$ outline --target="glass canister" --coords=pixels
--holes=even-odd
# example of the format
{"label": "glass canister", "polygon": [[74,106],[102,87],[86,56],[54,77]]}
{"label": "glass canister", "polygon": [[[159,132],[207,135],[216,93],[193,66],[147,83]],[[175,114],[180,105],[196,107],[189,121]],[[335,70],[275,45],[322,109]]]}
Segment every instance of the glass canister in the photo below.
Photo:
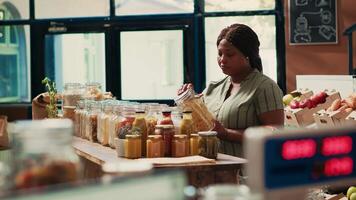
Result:
{"label": "glass canister", "polygon": [[218,154],[219,143],[219,139],[217,137],[217,132],[215,131],[204,131],[202,132],[198,132],[199,136],[198,149],[199,147],[199,155],[203,156],[207,158],[216,159]]}
{"label": "glass canister", "polygon": [[162,117],[158,123],[158,124],[163,125],[173,125],[172,117],[171,115],[171,111],[169,110],[165,110],[163,111],[162,112]]}
{"label": "glass canister", "polygon": [[100,114],[101,110],[101,106],[100,102],[96,102],[94,101],[89,103],[89,109],[86,115],[86,139],[87,139],[92,142],[97,142],[97,131],[98,115]]}
{"label": "glass canister", "polygon": [[125,153],[125,158],[134,159],[140,158],[142,154],[141,147],[141,135],[126,135],[125,144],[124,143]]}
{"label": "glass canister", "polygon": [[72,141],[73,125],[71,121],[67,119],[45,119],[47,120],[29,121],[20,121],[15,124],[15,128],[13,144],[13,160],[11,164],[11,176],[12,188],[17,189],[23,189],[43,187],[49,185],[73,182],[77,181],[81,176],[81,168],[78,156],[75,154],[71,145]]}
{"label": "glass canister", "polygon": [[98,116],[97,138],[98,142],[105,146],[107,146],[109,141],[109,120],[110,116],[112,113],[112,104],[109,102],[102,102],[102,110],[100,114]]}
{"label": "glass canister", "polygon": [[183,110],[191,110],[192,112],[192,118],[195,129],[196,132],[201,131],[207,131],[211,130],[214,126],[214,119],[213,115],[209,112],[206,106],[203,101],[202,97],[196,97],[193,89],[189,88],[175,99],[175,103]]}
{"label": "glass canister", "polygon": [[68,118],[74,120],[74,111],[77,105],[78,101],[82,98],[83,92],[83,86],[79,83],[65,83],[63,92],[62,93],[62,106],[63,116],[64,118]]}
{"label": "glass canister", "polygon": [[190,137],[190,154],[191,156],[195,155],[199,155],[199,150],[198,146],[199,140],[199,135],[197,134],[191,134]]}
{"label": "glass canister", "polygon": [[111,115],[110,114],[109,125],[109,140],[108,142],[110,147],[112,148],[116,148],[115,142],[115,138],[119,137],[118,136],[118,131],[120,120],[121,105],[113,105],[113,111]]}
{"label": "glass canister", "polygon": [[137,129],[140,133],[141,137],[141,143],[142,141],[141,147],[142,153],[142,157],[146,157],[146,149],[147,131],[147,126],[145,116],[145,111],[139,110],[141,111],[136,111],[135,118],[135,119],[133,122],[132,127],[133,129]]}
{"label": "glass canister", "polygon": [[146,117],[147,127],[147,131],[148,135],[153,135],[155,130],[155,125],[156,127],[159,118],[161,118],[161,105],[157,104],[152,104],[148,106],[148,111]]}
{"label": "glass canister", "polygon": [[84,110],[84,102],[85,101],[81,100],[79,101],[78,102],[78,103],[74,112],[74,135],[78,137],[80,137],[81,133],[81,115],[83,114]]}
{"label": "glass canister", "polygon": [[171,107],[171,117],[175,130],[175,134],[181,134],[179,133],[180,131],[180,126],[182,119],[182,114],[181,110],[177,107]]}
{"label": "glass canister", "polygon": [[175,132],[174,127],[173,125],[161,125],[162,129],[161,130],[161,135],[163,139],[164,143],[164,156],[167,157],[171,157],[172,155],[172,142],[174,135]]}
{"label": "glass canister", "polygon": [[183,114],[183,118],[180,124],[179,133],[179,134],[183,134],[188,136],[188,139],[190,136],[193,132],[194,126],[193,128],[192,112],[190,111],[184,111]]}
{"label": "glass canister", "polygon": [[86,131],[87,117],[88,113],[90,109],[89,109],[91,102],[88,100],[84,100],[83,103],[84,108],[81,113],[80,118],[80,137],[84,139],[88,139],[86,137]]}
{"label": "glass canister", "polygon": [[85,90],[84,95],[83,95],[85,99],[96,100],[96,101],[104,99],[103,98],[103,94],[101,90],[101,84],[97,82],[90,82],[85,84]]}
{"label": "glass canister", "polygon": [[147,158],[162,157],[164,156],[164,145],[163,140],[161,135],[149,135],[146,144],[147,144],[146,149],[147,147]]}
{"label": "glass canister", "polygon": [[172,157],[181,157],[188,156],[189,154],[189,148],[188,150],[189,145],[189,141],[187,137],[187,135],[174,135],[172,142]]}

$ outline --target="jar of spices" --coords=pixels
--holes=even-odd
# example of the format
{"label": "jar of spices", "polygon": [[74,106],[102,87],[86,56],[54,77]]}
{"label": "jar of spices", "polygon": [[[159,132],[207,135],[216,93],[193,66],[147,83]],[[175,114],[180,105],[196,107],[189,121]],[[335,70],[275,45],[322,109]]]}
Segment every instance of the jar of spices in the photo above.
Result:
{"label": "jar of spices", "polygon": [[71,120],[65,119],[45,119],[47,120],[25,121],[20,121],[16,123],[13,135],[13,146],[10,178],[11,188],[16,189],[20,189],[37,188],[55,184],[72,183],[78,181],[81,177],[81,169],[80,160],[73,150],[72,145],[73,124]]}
{"label": "jar of spices", "polygon": [[164,156],[164,145],[163,140],[161,135],[149,135],[147,141],[147,158],[162,157]]}
{"label": "jar of spices", "polygon": [[171,157],[172,155],[172,142],[174,135],[175,132],[174,127],[173,125],[162,125],[162,128],[161,135],[163,139],[164,143],[164,156],[167,157]]}
{"label": "jar of spices", "polygon": [[141,147],[141,136],[139,135],[126,135],[126,138],[124,146],[125,150],[125,158],[134,159],[140,158],[142,154]]}
{"label": "jar of spices", "polygon": [[213,123],[214,118],[213,116],[208,110],[202,98],[203,97],[199,97],[195,96],[195,91],[191,88],[189,88],[175,99],[175,103],[183,110],[191,110],[192,112],[192,119],[195,127],[195,131],[207,131],[211,130],[214,126],[214,121]]}
{"label": "jar of spices", "polygon": [[216,159],[218,154],[219,140],[217,137],[217,132],[215,131],[204,131],[198,133],[200,138],[199,139],[198,147],[199,149],[199,155],[203,156],[207,158]]}
{"label": "jar of spices", "polygon": [[190,137],[190,155],[198,155],[199,153],[198,142],[199,144],[199,135],[197,134],[191,134]]}
{"label": "jar of spices", "polygon": [[181,157],[188,156],[189,154],[188,147],[189,145],[187,135],[174,135],[172,143],[172,157]]}

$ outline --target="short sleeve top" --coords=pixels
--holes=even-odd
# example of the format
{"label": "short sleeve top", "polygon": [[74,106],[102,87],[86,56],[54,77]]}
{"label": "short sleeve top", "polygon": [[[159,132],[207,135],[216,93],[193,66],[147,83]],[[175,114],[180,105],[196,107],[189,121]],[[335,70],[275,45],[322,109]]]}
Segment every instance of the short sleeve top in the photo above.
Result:
{"label": "short sleeve top", "polygon": [[[210,83],[203,93],[204,95],[204,100],[210,112],[214,114],[217,120],[222,123],[224,127],[231,129],[245,129],[249,127],[261,125],[258,116],[263,113],[276,110],[283,109],[282,92],[275,82],[255,69],[241,82],[239,91],[235,94],[231,95],[226,99],[225,98],[231,83],[231,78],[228,76],[219,81]],[[224,153],[237,156],[242,156],[241,144],[236,142],[222,141],[220,150]]]}

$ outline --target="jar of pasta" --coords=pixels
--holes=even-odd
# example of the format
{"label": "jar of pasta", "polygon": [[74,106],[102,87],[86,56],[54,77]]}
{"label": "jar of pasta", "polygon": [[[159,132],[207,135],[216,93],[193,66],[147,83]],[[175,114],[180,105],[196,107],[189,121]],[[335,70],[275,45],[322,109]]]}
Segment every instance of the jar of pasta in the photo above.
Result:
{"label": "jar of pasta", "polygon": [[141,136],[139,135],[126,135],[125,144],[124,143],[125,153],[125,158],[134,159],[140,158],[142,154],[141,147]]}
{"label": "jar of pasta", "polygon": [[199,144],[199,135],[197,134],[191,134],[190,137],[190,155],[198,155],[199,153],[198,142]]}
{"label": "jar of pasta", "polygon": [[217,137],[217,132],[215,131],[204,131],[198,133],[200,138],[199,139],[198,145],[199,151],[199,155],[203,156],[207,158],[216,159],[218,154],[219,140]]}
{"label": "jar of pasta", "polygon": [[164,145],[163,140],[161,135],[149,135],[147,141],[147,158],[162,157],[164,156]]}
{"label": "jar of pasta", "polygon": [[181,157],[188,156],[189,154],[188,147],[189,145],[187,135],[174,135],[172,142],[172,157]]}
{"label": "jar of pasta", "polygon": [[183,110],[188,110],[192,111],[192,118],[195,129],[196,132],[201,131],[207,131],[211,130],[214,126],[214,119],[213,115],[209,112],[205,104],[204,105],[203,97],[196,97],[193,89],[191,88],[190,88],[184,92],[175,99],[175,103]]}

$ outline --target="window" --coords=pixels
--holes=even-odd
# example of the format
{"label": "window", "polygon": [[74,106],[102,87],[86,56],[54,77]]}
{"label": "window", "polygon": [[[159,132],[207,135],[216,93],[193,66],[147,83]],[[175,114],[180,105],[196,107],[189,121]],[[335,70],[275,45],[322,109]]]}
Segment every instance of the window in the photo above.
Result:
{"label": "window", "polygon": [[186,13],[192,13],[193,11],[194,6],[193,4],[193,0],[115,0],[115,3],[116,15],[132,15],[149,14],[153,14]]}
{"label": "window", "polygon": [[122,93],[122,99],[173,99],[176,95],[176,91],[183,82],[183,34],[181,30],[169,30],[165,31],[149,31],[121,32],[121,71]]}
{"label": "window", "polygon": [[252,0],[254,1],[248,0],[250,1],[242,0],[205,0],[205,11],[208,12],[229,11],[240,11],[257,10],[261,10],[274,9],[275,7],[275,0]]}
{"label": "window", "polygon": [[[29,1],[25,0],[0,0],[0,20],[14,20],[29,19]],[[5,13],[5,7],[7,12],[8,11],[10,13]]]}
{"label": "window", "polygon": [[104,33],[87,33],[85,34],[65,34],[47,35],[45,40],[46,44],[46,60],[45,64],[46,68],[46,76],[51,77],[56,83],[58,91],[62,91],[64,84],[72,82],[81,83],[83,84],[87,82],[100,82],[104,91],[105,89],[105,52]]}
{"label": "window", "polygon": [[238,16],[236,17],[210,17],[205,20],[206,46],[206,85],[211,81],[218,80],[226,76],[221,71],[217,63],[217,53],[216,40],[221,30],[231,24],[236,23],[241,23],[245,24],[249,26],[255,31],[259,38],[260,42],[260,55],[262,60],[263,68],[263,73],[271,78],[277,82],[277,75],[276,44],[275,21],[275,16]]}
{"label": "window", "polygon": [[35,17],[40,19],[47,18],[60,18],[81,17],[90,17],[105,16],[109,16],[109,0],[84,0],[86,1],[80,0],[35,0],[35,8],[36,12]]}

